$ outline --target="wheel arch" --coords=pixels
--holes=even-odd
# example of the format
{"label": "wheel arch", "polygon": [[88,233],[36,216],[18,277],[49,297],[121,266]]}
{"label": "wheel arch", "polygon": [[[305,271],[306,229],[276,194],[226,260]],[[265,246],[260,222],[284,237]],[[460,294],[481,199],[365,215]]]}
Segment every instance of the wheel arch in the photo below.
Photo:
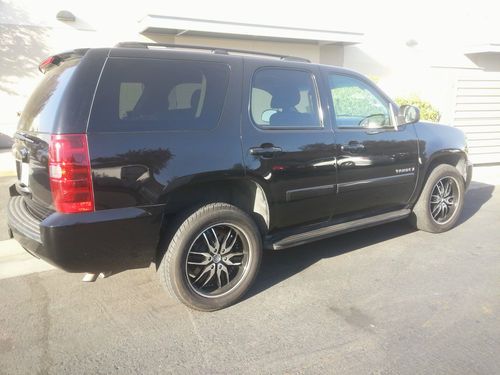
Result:
{"label": "wheel arch", "polygon": [[194,182],[184,184],[165,193],[162,199],[164,206],[164,212],[159,244],[157,251],[157,261],[164,251],[169,240],[182,220],[193,211],[203,205],[211,203],[219,202],[231,204],[241,209],[252,217],[256,224],[262,236],[266,234],[270,227],[270,208],[267,194],[263,186],[253,179],[247,178],[234,178],[228,179]]}
{"label": "wheel arch", "polygon": [[417,192],[412,200],[412,206],[418,200],[427,181],[431,172],[439,165],[446,164],[456,167],[462,177],[465,185],[467,182],[467,164],[468,158],[466,153],[460,149],[448,149],[438,151],[432,154],[424,165],[427,166],[422,171],[422,177],[419,182]]}
{"label": "wheel arch", "polygon": [[457,169],[464,179],[464,184],[467,179],[467,154],[463,150],[457,149],[449,149],[447,150],[442,150],[434,153],[429,159],[425,173],[424,183],[426,181],[432,171],[437,165],[446,164],[453,166]]}

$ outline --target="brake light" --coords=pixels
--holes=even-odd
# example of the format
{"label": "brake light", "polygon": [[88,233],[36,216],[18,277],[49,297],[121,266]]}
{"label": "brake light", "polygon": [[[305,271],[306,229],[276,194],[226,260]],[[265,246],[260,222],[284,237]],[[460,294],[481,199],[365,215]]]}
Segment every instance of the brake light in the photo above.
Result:
{"label": "brake light", "polygon": [[61,60],[58,56],[51,56],[49,57],[43,61],[41,63],[38,68],[40,72],[45,74],[49,69],[60,64]]}
{"label": "brake light", "polygon": [[49,147],[49,169],[50,183],[54,205],[57,211],[63,213],[73,213],[94,211],[94,198],[88,149],[87,138],[85,134],[66,134],[62,135],[52,135]]}

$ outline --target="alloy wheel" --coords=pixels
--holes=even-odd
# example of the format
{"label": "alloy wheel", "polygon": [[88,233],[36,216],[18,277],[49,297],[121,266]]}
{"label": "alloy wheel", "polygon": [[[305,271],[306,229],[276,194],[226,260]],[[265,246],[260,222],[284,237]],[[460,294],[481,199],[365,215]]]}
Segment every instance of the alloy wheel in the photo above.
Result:
{"label": "alloy wheel", "polygon": [[215,225],[205,229],[198,235],[191,245],[186,260],[186,274],[189,285],[194,292],[204,297],[212,298],[219,297],[228,293],[235,288],[244,277],[248,267],[250,254],[249,250],[248,241],[242,230],[232,224],[228,224],[224,223]]}
{"label": "alloy wheel", "polygon": [[457,181],[452,177],[448,176],[440,179],[433,187],[430,200],[430,211],[432,219],[439,224],[445,224],[452,218],[456,211],[459,200],[460,191],[459,190]]}

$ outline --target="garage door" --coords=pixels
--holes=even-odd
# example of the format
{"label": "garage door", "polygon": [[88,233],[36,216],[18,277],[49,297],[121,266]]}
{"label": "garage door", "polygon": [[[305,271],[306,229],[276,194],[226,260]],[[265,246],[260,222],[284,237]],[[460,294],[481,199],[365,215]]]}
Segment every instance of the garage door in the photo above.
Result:
{"label": "garage door", "polygon": [[480,77],[468,78],[462,78],[457,81],[457,89],[456,102],[454,116],[454,125],[465,132],[469,141],[470,153],[472,161],[476,164],[491,163],[500,163],[500,74],[482,73]]}

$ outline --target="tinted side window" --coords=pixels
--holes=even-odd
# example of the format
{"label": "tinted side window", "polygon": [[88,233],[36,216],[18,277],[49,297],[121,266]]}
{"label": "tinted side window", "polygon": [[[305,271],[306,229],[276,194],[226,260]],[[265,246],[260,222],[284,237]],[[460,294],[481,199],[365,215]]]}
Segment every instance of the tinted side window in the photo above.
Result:
{"label": "tinted side window", "polygon": [[335,113],[337,127],[349,127],[378,128],[387,126],[391,126],[391,119],[389,113],[389,105],[374,89],[364,82],[353,77],[343,75],[329,74],[329,82]]}
{"label": "tinted side window", "polygon": [[225,98],[229,73],[229,66],[220,63],[147,59],[136,59],[110,58],[107,63],[97,90],[90,121],[90,129],[101,131],[184,130],[201,130],[214,128],[218,123]]}
{"label": "tinted side window", "polygon": [[267,127],[317,127],[321,126],[320,120],[318,114],[318,104],[316,87],[311,73],[304,71],[288,69],[265,68],[257,71],[254,76],[252,84],[251,99],[251,115],[255,123],[260,126]]}

